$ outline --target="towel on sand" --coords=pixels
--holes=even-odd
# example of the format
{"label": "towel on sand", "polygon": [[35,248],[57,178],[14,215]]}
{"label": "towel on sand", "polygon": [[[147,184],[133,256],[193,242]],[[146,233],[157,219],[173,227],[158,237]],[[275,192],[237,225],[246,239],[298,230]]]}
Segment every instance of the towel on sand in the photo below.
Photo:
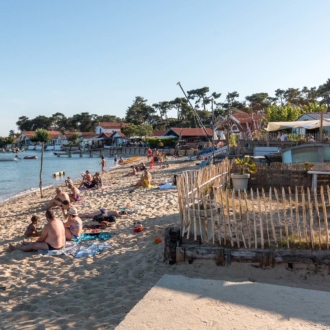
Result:
{"label": "towel on sand", "polygon": [[112,244],[104,242],[95,242],[87,241],[89,242],[83,241],[85,242],[74,243],[76,242],[67,242],[65,246],[60,250],[38,250],[38,253],[43,254],[54,255],[56,256],[64,254],[65,255],[71,255],[77,258],[86,257],[90,257],[103,252],[108,249],[112,246]]}

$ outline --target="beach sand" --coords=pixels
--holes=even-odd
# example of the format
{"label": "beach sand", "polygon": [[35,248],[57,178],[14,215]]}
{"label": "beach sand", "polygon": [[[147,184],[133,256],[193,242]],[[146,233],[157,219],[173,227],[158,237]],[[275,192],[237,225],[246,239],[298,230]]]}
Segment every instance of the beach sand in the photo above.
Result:
{"label": "beach sand", "polygon": [[[102,176],[108,188],[91,191],[82,191],[83,200],[78,209],[82,212],[94,211],[102,207],[118,210],[122,206],[131,205],[144,207],[132,215],[119,219],[111,229],[113,236],[109,241],[113,244],[110,249],[94,257],[79,259],[67,256],[54,256],[16,251],[7,253],[6,249],[9,243],[17,244],[22,241],[24,231],[34,213],[42,218],[39,227],[45,223],[43,207],[54,194],[54,188],[44,192],[45,197],[41,200],[38,192],[0,205],[1,224],[0,267],[0,329],[114,329],[164,274],[183,275],[193,278],[224,280],[234,282],[248,281],[324,291],[330,292],[330,270],[326,267],[307,265],[295,265],[293,270],[286,269],[286,265],[279,265],[272,269],[259,269],[247,264],[235,263],[228,267],[217,267],[213,262],[203,261],[196,261],[192,264],[166,265],[163,261],[164,244],[152,244],[155,238],[163,237],[165,227],[180,223],[176,190],[161,191],[157,189],[136,190],[130,193],[132,184],[138,181],[138,177],[123,177],[129,170],[129,166],[108,172]],[[179,173],[192,166],[196,163],[182,163],[172,160],[170,168],[161,169],[157,167],[151,172],[156,182],[172,182],[174,173]],[[146,230],[137,234],[133,232],[133,221],[140,221]],[[58,216],[62,219],[61,212],[57,209]]]}

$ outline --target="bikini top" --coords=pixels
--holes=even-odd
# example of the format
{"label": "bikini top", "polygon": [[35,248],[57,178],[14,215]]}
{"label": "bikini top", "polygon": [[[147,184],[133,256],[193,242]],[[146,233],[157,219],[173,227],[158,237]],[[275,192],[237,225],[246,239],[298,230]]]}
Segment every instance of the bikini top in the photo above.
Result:
{"label": "bikini top", "polygon": [[68,227],[72,230],[73,229],[77,229],[81,227],[82,225],[83,224],[79,224],[77,225],[71,225]]}

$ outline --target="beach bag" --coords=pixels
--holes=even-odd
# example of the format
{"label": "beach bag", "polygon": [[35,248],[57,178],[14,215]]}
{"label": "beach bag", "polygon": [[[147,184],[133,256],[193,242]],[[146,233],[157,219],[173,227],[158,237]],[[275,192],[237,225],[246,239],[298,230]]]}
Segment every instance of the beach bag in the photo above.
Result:
{"label": "beach bag", "polygon": [[108,215],[100,214],[95,216],[94,215],[93,220],[101,223],[102,221],[111,222],[116,222],[116,217],[112,215],[106,216]]}

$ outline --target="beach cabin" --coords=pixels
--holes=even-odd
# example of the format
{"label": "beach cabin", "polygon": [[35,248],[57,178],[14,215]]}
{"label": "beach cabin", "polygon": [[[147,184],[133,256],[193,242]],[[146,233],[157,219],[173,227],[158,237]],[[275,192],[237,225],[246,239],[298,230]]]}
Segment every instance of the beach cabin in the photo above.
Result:
{"label": "beach cabin", "polygon": [[113,131],[121,132],[121,129],[127,126],[127,123],[119,122],[99,122],[95,127],[95,132],[96,134],[109,133],[113,133]]}
{"label": "beach cabin", "polygon": [[[297,121],[309,121],[316,120],[320,121],[321,117],[321,113],[320,112],[317,112],[313,113],[306,113],[297,119]],[[313,129],[307,129],[303,127],[301,128],[294,128],[292,131],[293,134],[300,134],[305,135],[308,133],[312,134],[319,133],[319,128]],[[324,126],[323,124],[323,131],[326,135],[330,136],[330,126]],[[323,113],[323,119],[326,121],[330,121],[330,112],[325,112],[327,113]]]}

